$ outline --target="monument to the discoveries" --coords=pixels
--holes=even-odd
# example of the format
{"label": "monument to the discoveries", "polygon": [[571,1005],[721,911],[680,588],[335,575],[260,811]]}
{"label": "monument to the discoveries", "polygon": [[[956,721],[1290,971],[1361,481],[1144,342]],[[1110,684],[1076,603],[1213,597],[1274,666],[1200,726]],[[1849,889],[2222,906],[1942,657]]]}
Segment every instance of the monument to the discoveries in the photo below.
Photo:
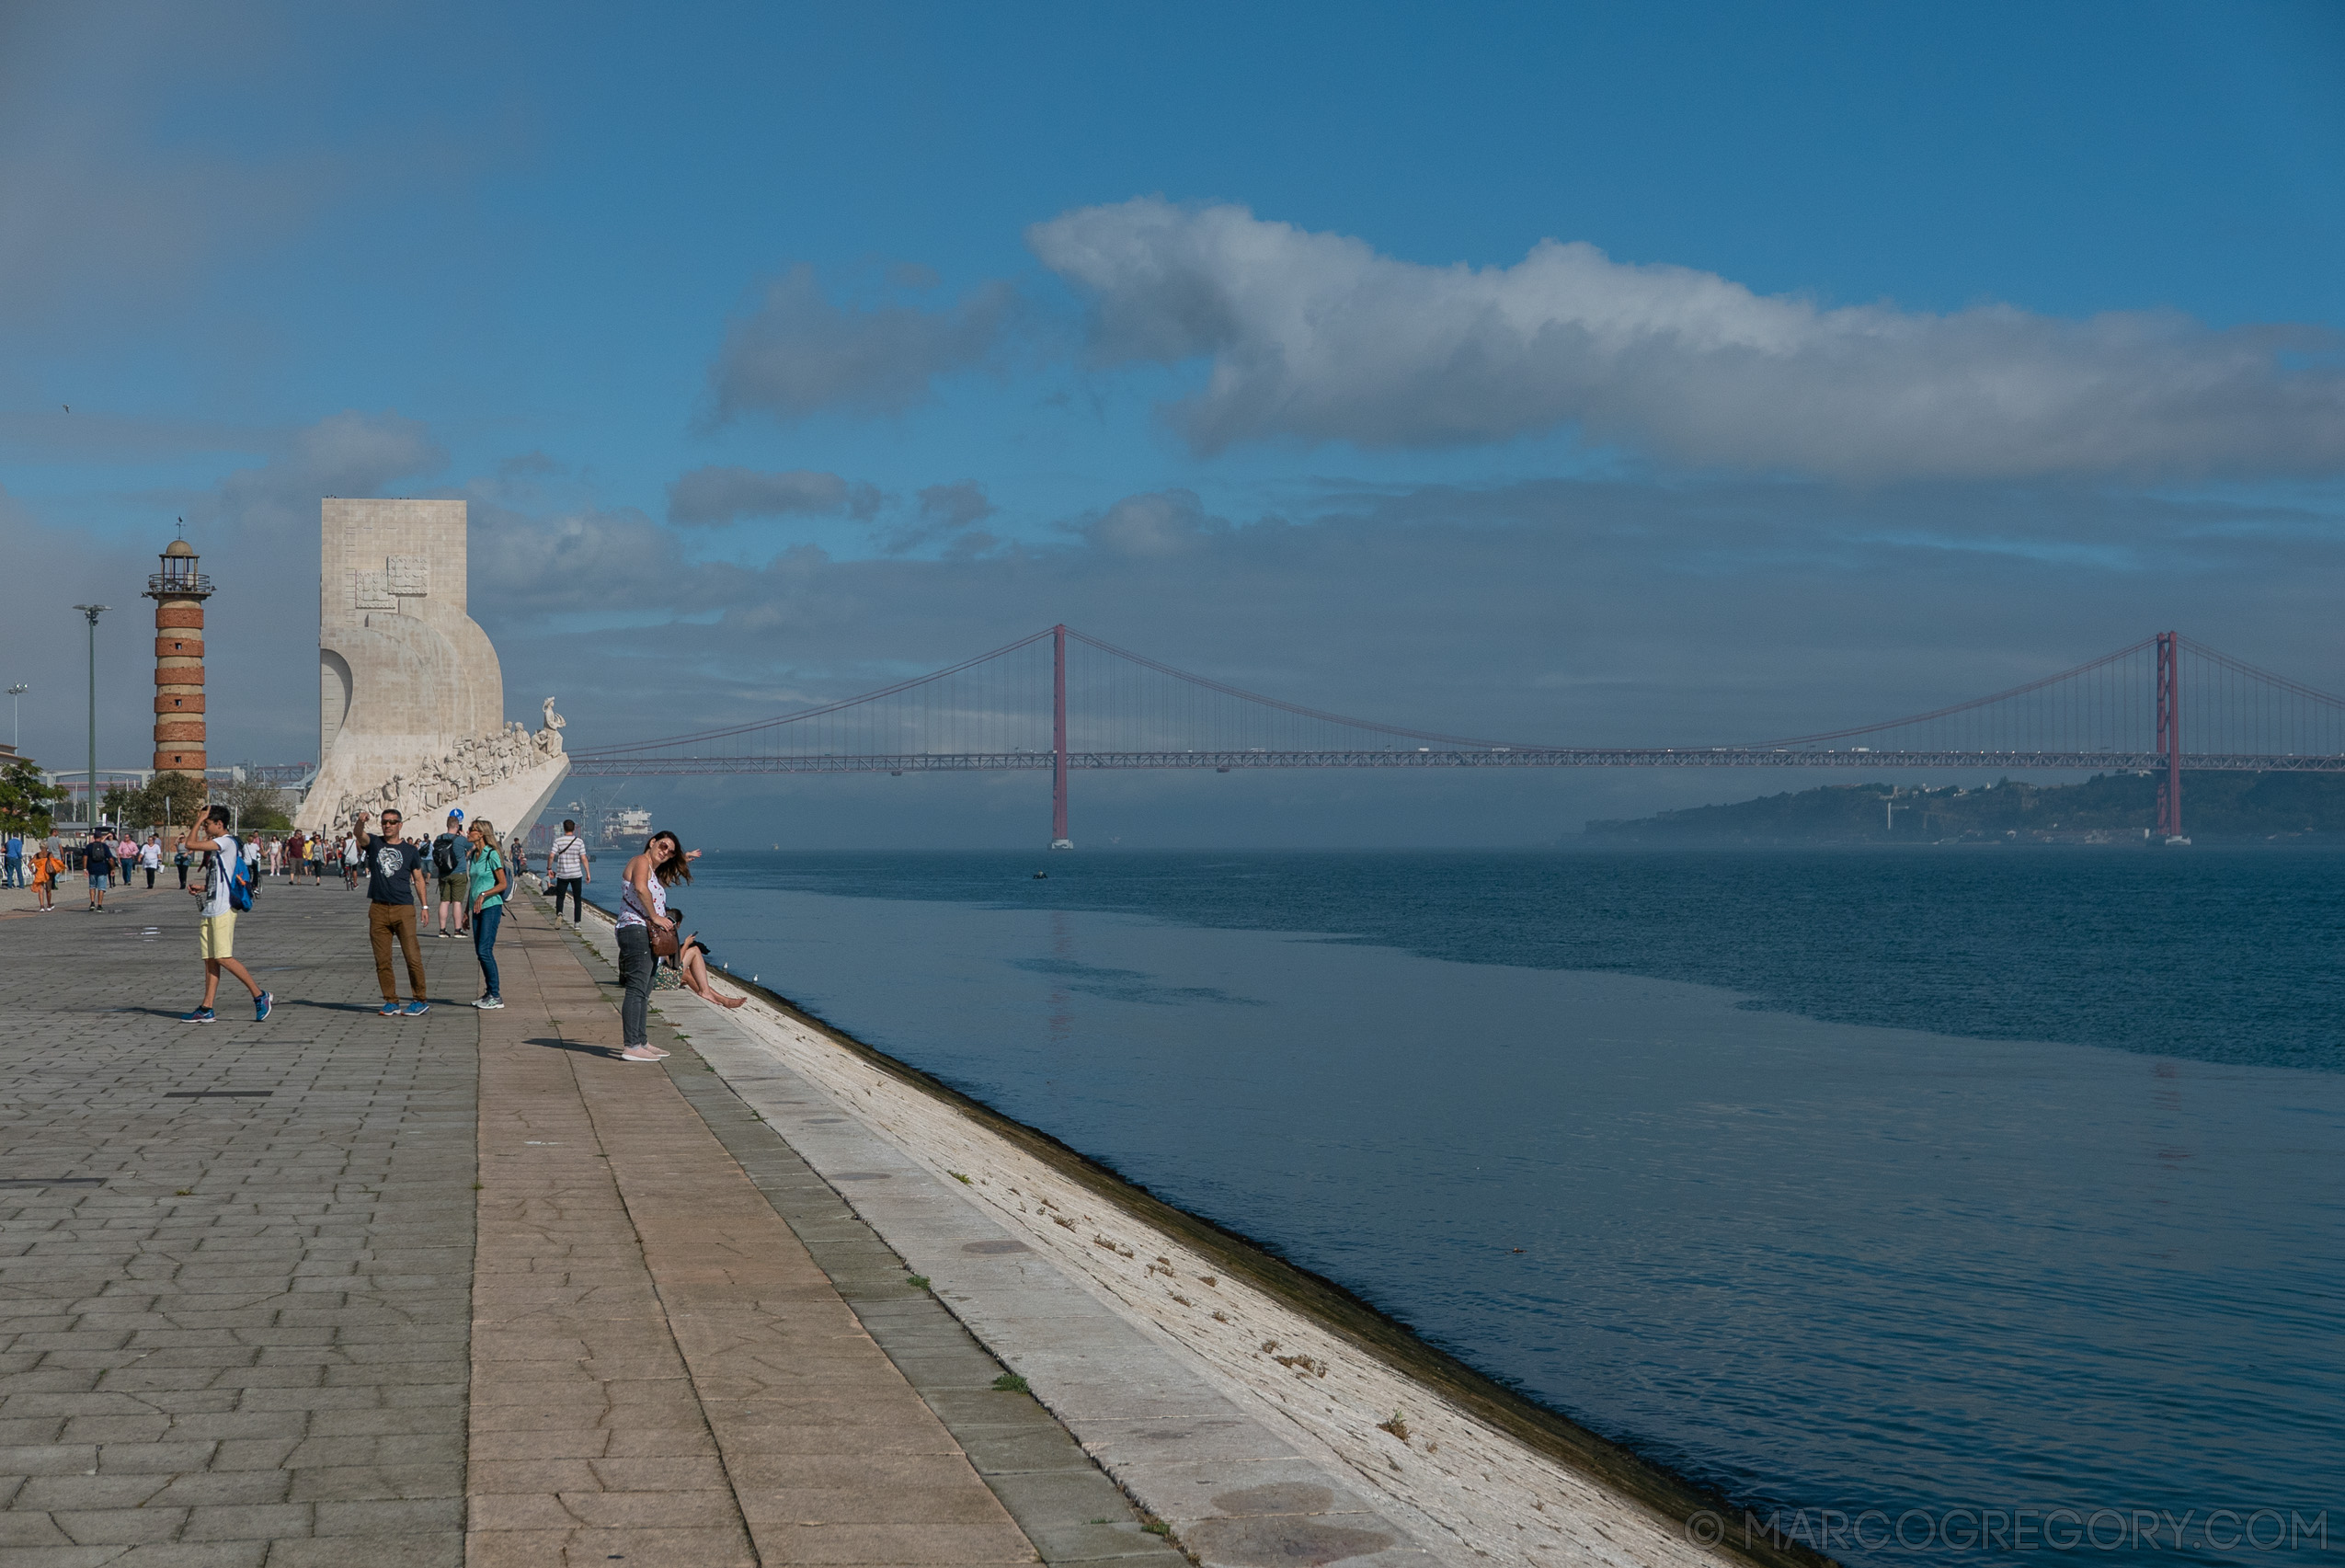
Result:
{"label": "monument to the discoveries", "polygon": [[535,732],[505,720],[501,670],[494,647],[467,613],[467,509],[463,500],[326,499],[322,503],[319,773],[304,797],[296,826],[338,832],[358,810],[400,809],[413,835],[435,833],[452,807],[491,820],[501,835],[532,823],[568,769],[550,697],[544,704],[545,726]]}

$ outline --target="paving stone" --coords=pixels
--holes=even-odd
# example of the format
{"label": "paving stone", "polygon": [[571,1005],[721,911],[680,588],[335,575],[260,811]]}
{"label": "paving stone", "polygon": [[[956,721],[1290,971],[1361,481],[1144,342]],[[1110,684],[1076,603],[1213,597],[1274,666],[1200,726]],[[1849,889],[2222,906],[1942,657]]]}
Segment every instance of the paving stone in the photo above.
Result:
{"label": "paving stone", "polygon": [[[486,1014],[445,1004],[473,989],[469,954],[427,955],[448,996],[422,1021],[376,1018],[361,900],[338,889],[272,886],[239,934],[280,1005],[257,1024],[228,996],[220,1024],[190,1030],[174,1016],[194,975],[192,900],[142,898],[138,928],[13,919],[0,1004],[17,1029],[0,1045],[15,1119],[0,1123],[0,1173],[102,1177],[104,1186],[0,1189],[0,1559],[9,1563],[400,1564],[595,1562],[983,1563],[1037,1560],[1003,1495],[1054,1542],[1047,1561],[1146,1560],[1164,1553],[1063,1428],[1030,1399],[991,1391],[998,1366],[788,1145],[680,1042],[668,1073],[612,1062],[618,1027],[608,967],[520,907],[503,928],[509,1009]],[[168,1091],[266,1088],[265,1100],[167,1100]],[[1111,1526],[1074,1528],[1070,1511],[1097,1505]]]}
{"label": "paving stone", "polygon": [[80,1510],[51,1510],[46,1516],[68,1540],[76,1545],[118,1544],[173,1540],[189,1514],[187,1509],[132,1507]]}
{"label": "paving stone", "polygon": [[[466,1008],[392,1023],[361,1010],[375,994],[362,900],[349,893],[271,883],[239,928],[241,955],[280,996],[271,1019],[255,1024],[228,979],[218,1024],[194,1029],[176,1021],[200,981],[193,901],[166,889],[135,893],[136,927],[69,915],[12,920],[0,929],[11,962],[0,967],[0,1057],[16,1117],[0,1125],[0,1175],[99,1175],[105,1187],[10,1190],[0,1207],[0,1433],[46,1491],[16,1490],[0,1514],[0,1543],[19,1550],[81,1541],[113,1563],[264,1563],[274,1542],[306,1539],[313,1514],[285,1458],[332,1414],[385,1418],[461,1445],[473,1242],[477,1025]],[[269,1089],[267,1100],[168,1100],[168,1090]],[[339,1346],[341,1336],[407,1345],[377,1364]],[[461,1474],[444,1451],[436,1483],[444,1506],[461,1506]],[[390,1474],[378,1495],[409,1497],[418,1475]],[[446,1561],[461,1556],[461,1528],[438,1522]],[[139,1494],[144,1506],[108,1506]]]}
{"label": "paving stone", "polygon": [[831,1496],[855,1528],[906,1533],[954,1562],[1035,1562],[1035,1551],[912,1388],[857,1322],[834,1285],[669,1077],[616,1061],[617,1017],[577,959],[544,932],[525,927],[501,958],[508,1008],[482,1019],[481,1252],[498,1265],[475,1295],[471,1562],[578,1561],[598,1543],[634,1564],[674,1552],[680,1561],[797,1561],[795,1538],[753,1549],[750,1538],[801,1529],[795,1517],[743,1516],[739,1476],[748,1471],[784,1471],[802,1453],[869,1460],[916,1449],[939,1460],[928,1488],[861,1488]]}
{"label": "paving stone", "polygon": [[120,1568],[259,1568],[269,1560],[270,1542],[263,1540],[154,1543],[136,1545],[109,1562]]}

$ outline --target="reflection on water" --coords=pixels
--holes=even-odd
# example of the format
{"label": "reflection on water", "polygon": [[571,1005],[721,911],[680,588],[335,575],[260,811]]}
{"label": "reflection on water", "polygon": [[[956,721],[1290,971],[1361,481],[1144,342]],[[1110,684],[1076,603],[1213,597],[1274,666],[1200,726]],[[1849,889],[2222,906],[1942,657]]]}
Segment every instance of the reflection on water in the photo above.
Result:
{"label": "reflection on water", "polygon": [[[980,901],[982,857],[925,857],[943,898],[915,898],[923,856],[887,864],[884,899],[806,889],[870,885],[870,870],[786,857],[723,857],[700,880],[695,917],[747,967],[847,1029],[1344,1285],[1466,1360],[1741,1501],[1813,1509],[2080,1508],[2318,1511],[2345,1475],[2345,1266],[2339,1259],[2345,1074],[1821,1022],[1670,979],[1431,959],[1390,946],[1075,907],[1025,908],[1024,864],[1000,856],[998,898]],[[1423,857],[1386,879],[1375,917],[1390,922],[1422,881]],[[2265,1554],[2126,1547],[2117,1561],[2271,1561]],[[1852,1562],[1981,1554],[1872,1550],[1843,1538],[1831,1550]],[[1109,864],[1069,904],[1100,903]]]}

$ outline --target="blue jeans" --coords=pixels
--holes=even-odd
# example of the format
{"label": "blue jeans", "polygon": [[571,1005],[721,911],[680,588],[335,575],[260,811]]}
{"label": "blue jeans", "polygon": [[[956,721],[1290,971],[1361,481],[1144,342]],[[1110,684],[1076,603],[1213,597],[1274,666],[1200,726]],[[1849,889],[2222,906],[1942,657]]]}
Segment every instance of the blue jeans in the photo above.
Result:
{"label": "blue jeans", "polygon": [[652,953],[648,929],[641,924],[617,927],[618,968],[624,990],[621,1006],[623,1045],[630,1048],[647,1043],[647,1008],[656,971],[656,961]]}
{"label": "blue jeans", "polygon": [[12,887],[23,885],[22,861],[20,856],[6,856],[5,863],[5,885]]}
{"label": "blue jeans", "polygon": [[475,953],[486,984],[487,996],[501,999],[499,972],[492,951],[503,911],[502,904],[480,910],[472,916]]}

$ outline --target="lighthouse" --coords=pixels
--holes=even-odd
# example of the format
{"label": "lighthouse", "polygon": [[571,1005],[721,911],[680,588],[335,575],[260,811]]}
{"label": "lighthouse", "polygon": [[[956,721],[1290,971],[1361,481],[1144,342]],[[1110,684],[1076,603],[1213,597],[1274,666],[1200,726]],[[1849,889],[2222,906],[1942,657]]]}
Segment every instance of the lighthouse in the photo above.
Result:
{"label": "lighthouse", "polygon": [[176,540],[160,555],[160,570],[150,577],[146,596],[155,600],[155,687],[153,766],[157,772],[188,773],[201,781],[206,768],[203,603],[212,591],[209,579],[198,571],[198,554],[183,540]]}

